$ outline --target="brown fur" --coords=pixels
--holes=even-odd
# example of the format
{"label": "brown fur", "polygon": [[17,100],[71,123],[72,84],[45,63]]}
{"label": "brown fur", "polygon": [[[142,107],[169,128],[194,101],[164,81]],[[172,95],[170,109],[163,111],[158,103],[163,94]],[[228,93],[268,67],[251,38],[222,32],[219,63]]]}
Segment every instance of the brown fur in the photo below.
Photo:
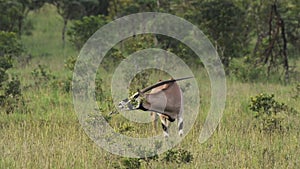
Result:
{"label": "brown fur", "polygon": [[[146,94],[146,103],[143,104],[150,110],[154,107],[161,111],[161,113],[151,112],[151,116],[153,127],[153,132],[157,133],[157,126],[158,116],[159,116],[161,121],[165,123],[168,127],[170,120],[171,122],[173,121],[177,118],[179,113],[181,113],[181,99],[180,89],[177,83],[175,82],[172,82],[159,86],[151,90],[150,94]],[[166,96],[169,99],[162,101]]]}

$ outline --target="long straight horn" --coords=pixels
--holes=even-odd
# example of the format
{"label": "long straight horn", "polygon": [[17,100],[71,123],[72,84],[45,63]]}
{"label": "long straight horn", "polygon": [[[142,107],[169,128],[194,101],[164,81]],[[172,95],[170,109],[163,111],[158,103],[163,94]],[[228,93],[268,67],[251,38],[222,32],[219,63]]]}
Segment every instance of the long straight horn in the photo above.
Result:
{"label": "long straight horn", "polygon": [[154,88],[161,86],[165,84],[177,81],[186,80],[186,79],[195,78],[193,77],[183,77],[185,78],[174,79],[162,81],[150,86],[145,88],[140,91],[140,93],[144,93],[153,89]]}

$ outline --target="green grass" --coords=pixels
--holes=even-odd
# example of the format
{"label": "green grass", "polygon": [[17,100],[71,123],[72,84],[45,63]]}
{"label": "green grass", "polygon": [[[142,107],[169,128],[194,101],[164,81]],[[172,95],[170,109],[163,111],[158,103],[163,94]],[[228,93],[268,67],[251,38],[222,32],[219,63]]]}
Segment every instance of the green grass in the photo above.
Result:
{"label": "green grass", "polygon": [[[198,79],[201,96],[200,112],[196,123],[191,131],[175,149],[182,148],[191,152],[194,158],[191,163],[185,164],[168,163],[160,158],[156,161],[152,161],[148,164],[142,161],[142,168],[252,168],[298,168],[300,162],[299,158],[300,154],[299,144],[300,134],[300,119],[298,114],[289,118],[291,127],[289,131],[282,133],[275,133],[271,135],[259,132],[255,127],[256,122],[247,106],[250,101],[250,97],[263,92],[275,94],[275,99],[288,105],[300,111],[299,100],[292,99],[294,84],[285,86],[279,84],[247,83],[234,82],[229,79],[227,83],[228,91],[225,111],[219,127],[210,139],[203,144],[199,144],[198,138],[209,107],[210,95],[209,82],[205,74]],[[31,112],[27,114],[20,114],[16,113],[8,115],[1,113],[0,122],[0,168],[113,168],[121,163],[121,157],[111,154],[100,148],[86,135],[78,121],[76,114],[73,109],[72,95],[64,92],[59,88],[52,87],[51,83],[43,82],[40,87],[29,87],[23,89],[23,95]],[[25,86],[33,85],[36,80],[31,74],[32,70],[36,68],[38,64],[46,65],[49,71],[56,76],[58,80],[64,79],[72,73],[64,68],[64,60],[70,56],[76,56],[77,52],[67,43],[66,48],[62,48],[61,36],[62,20],[56,13],[53,7],[48,6],[35,13],[30,13],[29,17],[34,24],[35,28],[32,36],[23,36],[22,40],[28,51],[34,56],[28,65],[24,68],[18,66],[10,72],[18,75]],[[141,132],[150,133],[151,129],[150,125],[137,125],[129,123],[131,127],[129,134],[137,137]],[[118,115],[111,118],[111,122],[114,127],[122,126],[123,122]],[[109,113],[107,102],[99,103],[105,113]]]}

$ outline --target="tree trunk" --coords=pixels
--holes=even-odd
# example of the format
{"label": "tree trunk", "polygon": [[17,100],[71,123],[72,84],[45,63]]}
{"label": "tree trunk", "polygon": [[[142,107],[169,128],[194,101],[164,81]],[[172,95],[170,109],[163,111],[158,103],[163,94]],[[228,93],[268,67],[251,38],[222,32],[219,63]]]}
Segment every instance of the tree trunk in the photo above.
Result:
{"label": "tree trunk", "polygon": [[20,16],[18,19],[18,36],[21,37],[22,33],[23,29],[22,31],[23,25],[23,16]]}
{"label": "tree trunk", "polygon": [[284,80],[286,85],[289,81],[289,65],[288,61],[287,48],[287,40],[285,30],[285,24],[283,20],[280,16],[278,16],[279,18],[279,24],[281,27],[281,34],[283,41],[283,47],[282,51],[283,55],[283,64],[285,72],[285,78]]}
{"label": "tree trunk", "polygon": [[68,19],[64,19],[64,23],[62,31],[62,37],[63,49],[65,46],[65,36],[68,22]]}
{"label": "tree trunk", "polygon": [[[268,23],[268,45],[264,50],[262,54],[263,56],[263,62],[264,64],[268,64],[267,71],[268,78],[269,76],[272,68],[277,68],[281,65],[283,65],[284,71],[284,81],[286,85],[289,81],[289,67],[287,51],[287,41],[285,29],[285,24],[283,19],[278,11],[277,4],[276,0],[271,6]],[[261,43],[261,39],[257,38],[259,39]],[[256,48],[255,46],[255,50],[257,50]]]}

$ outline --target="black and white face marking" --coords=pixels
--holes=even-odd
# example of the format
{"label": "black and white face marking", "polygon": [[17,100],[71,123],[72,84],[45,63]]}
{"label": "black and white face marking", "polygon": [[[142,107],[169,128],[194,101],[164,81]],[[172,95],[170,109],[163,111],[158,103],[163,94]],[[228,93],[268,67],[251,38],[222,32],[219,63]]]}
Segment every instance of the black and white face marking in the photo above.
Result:
{"label": "black and white face marking", "polygon": [[140,96],[139,92],[137,92],[129,98],[127,98],[121,101],[121,103],[120,101],[118,105],[119,109],[128,110],[134,110],[138,108],[140,104],[139,94]]}
{"label": "black and white face marking", "polygon": [[125,110],[129,108],[128,104],[131,104],[128,102],[130,102],[128,98],[125,99],[120,102],[119,101],[118,108],[121,109],[125,109]]}
{"label": "black and white face marking", "polygon": [[137,108],[133,106],[131,102],[133,101],[127,98],[125,99],[120,102],[119,101],[118,107],[119,109],[124,110],[133,110]]}

